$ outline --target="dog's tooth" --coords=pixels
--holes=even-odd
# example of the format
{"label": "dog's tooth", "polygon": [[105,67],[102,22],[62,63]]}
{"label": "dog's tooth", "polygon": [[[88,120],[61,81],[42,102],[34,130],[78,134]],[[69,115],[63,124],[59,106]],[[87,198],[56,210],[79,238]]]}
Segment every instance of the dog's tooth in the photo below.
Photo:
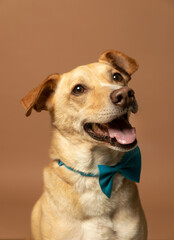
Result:
{"label": "dog's tooth", "polygon": [[98,124],[94,123],[93,125],[93,129],[95,132],[102,133],[101,129],[99,128]]}
{"label": "dog's tooth", "polygon": [[92,126],[93,131],[97,134],[107,136],[108,134],[107,130],[106,129],[103,125],[100,125],[96,123],[95,122]]}
{"label": "dog's tooth", "polygon": [[92,126],[93,130],[97,130],[98,128],[97,124],[95,123],[94,122]]}
{"label": "dog's tooth", "polygon": [[93,123],[92,126],[93,131],[98,131],[98,125],[95,123]]}

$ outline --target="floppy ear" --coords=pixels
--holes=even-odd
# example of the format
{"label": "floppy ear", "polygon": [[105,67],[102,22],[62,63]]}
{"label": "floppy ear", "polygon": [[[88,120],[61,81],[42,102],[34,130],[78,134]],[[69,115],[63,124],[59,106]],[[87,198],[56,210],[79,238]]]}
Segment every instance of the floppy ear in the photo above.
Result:
{"label": "floppy ear", "polygon": [[27,112],[26,111],[26,116],[29,116],[31,113],[33,108],[38,112],[42,111],[43,110],[48,110],[47,105],[48,101],[55,91],[59,77],[59,74],[55,74],[51,75],[37,87],[30,91],[21,101],[22,105],[26,108]]}
{"label": "floppy ear", "polygon": [[120,71],[125,73],[129,75],[131,75],[138,69],[138,65],[136,61],[135,60],[120,52],[115,50],[109,50],[111,51],[107,51],[102,54],[99,59],[100,62],[106,62],[110,63],[114,67]]}

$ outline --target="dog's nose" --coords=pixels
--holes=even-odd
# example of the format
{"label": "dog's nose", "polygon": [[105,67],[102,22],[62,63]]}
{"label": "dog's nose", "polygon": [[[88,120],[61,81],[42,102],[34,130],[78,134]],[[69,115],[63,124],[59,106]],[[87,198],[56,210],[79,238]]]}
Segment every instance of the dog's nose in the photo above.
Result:
{"label": "dog's nose", "polygon": [[110,96],[111,100],[114,104],[119,106],[122,107],[129,107],[133,102],[135,98],[134,93],[134,91],[130,88],[126,86],[124,87],[123,87],[119,89],[113,91]]}

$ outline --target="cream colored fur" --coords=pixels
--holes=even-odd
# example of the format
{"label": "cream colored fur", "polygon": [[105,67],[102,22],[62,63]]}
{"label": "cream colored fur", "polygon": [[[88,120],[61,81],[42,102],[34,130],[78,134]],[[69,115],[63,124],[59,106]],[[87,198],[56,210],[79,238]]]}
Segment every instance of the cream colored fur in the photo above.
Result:
{"label": "cream colored fur", "polygon": [[[61,75],[57,74],[51,75],[39,86],[31,91],[22,101],[27,110],[27,115],[30,115],[33,108],[37,111],[45,110],[49,110],[51,115],[52,131],[52,140],[50,148],[50,155],[51,161],[44,171],[44,190],[42,195],[34,207],[32,213],[32,219],[31,224],[33,240],[147,240],[147,229],[146,222],[139,198],[136,184],[126,179],[122,175],[117,174],[114,179],[113,189],[112,194],[110,199],[105,196],[101,190],[98,181],[98,177],[84,177],[77,173],[73,172],[62,166],[60,167],[55,159],[60,159],[67,165],[75,169],[83,172],[98,173],[97,164],[115,165],[121,158],[126,150],[118,147],[114,147],[107,143],[97,141],[92,138],[85,132],[83,127],[86,122],[106,123],[125,113],[128,110],[117,108],[111,101],[110,96],[111,92],[122,87],[127,85],[131,74],[137,69],[137,64],[134,60],[119,52],[114,51],[110,51],[112,58],[105,52],[100,58],[101,61],[87,65],[78,67],[70,72]],[[87,92],[77,96],[71,93],[77,84],[85,85]],[[120,72],[125,79],[121,82],[115,83],[111,77],[114,72]]]}

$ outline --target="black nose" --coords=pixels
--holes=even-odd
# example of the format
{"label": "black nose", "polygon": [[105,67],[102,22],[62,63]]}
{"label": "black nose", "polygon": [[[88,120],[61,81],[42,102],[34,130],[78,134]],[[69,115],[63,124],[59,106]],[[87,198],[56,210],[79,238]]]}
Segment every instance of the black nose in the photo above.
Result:
{"label": "black nose", "polygon": [[114,104],[119,106],[122,107],[129,107],[133,102],[135,98],[134,93],[134,91],[130,88],[126,86],[124,87],[123,87],[119,89],[113,91],[110,96],[111,100]]}

